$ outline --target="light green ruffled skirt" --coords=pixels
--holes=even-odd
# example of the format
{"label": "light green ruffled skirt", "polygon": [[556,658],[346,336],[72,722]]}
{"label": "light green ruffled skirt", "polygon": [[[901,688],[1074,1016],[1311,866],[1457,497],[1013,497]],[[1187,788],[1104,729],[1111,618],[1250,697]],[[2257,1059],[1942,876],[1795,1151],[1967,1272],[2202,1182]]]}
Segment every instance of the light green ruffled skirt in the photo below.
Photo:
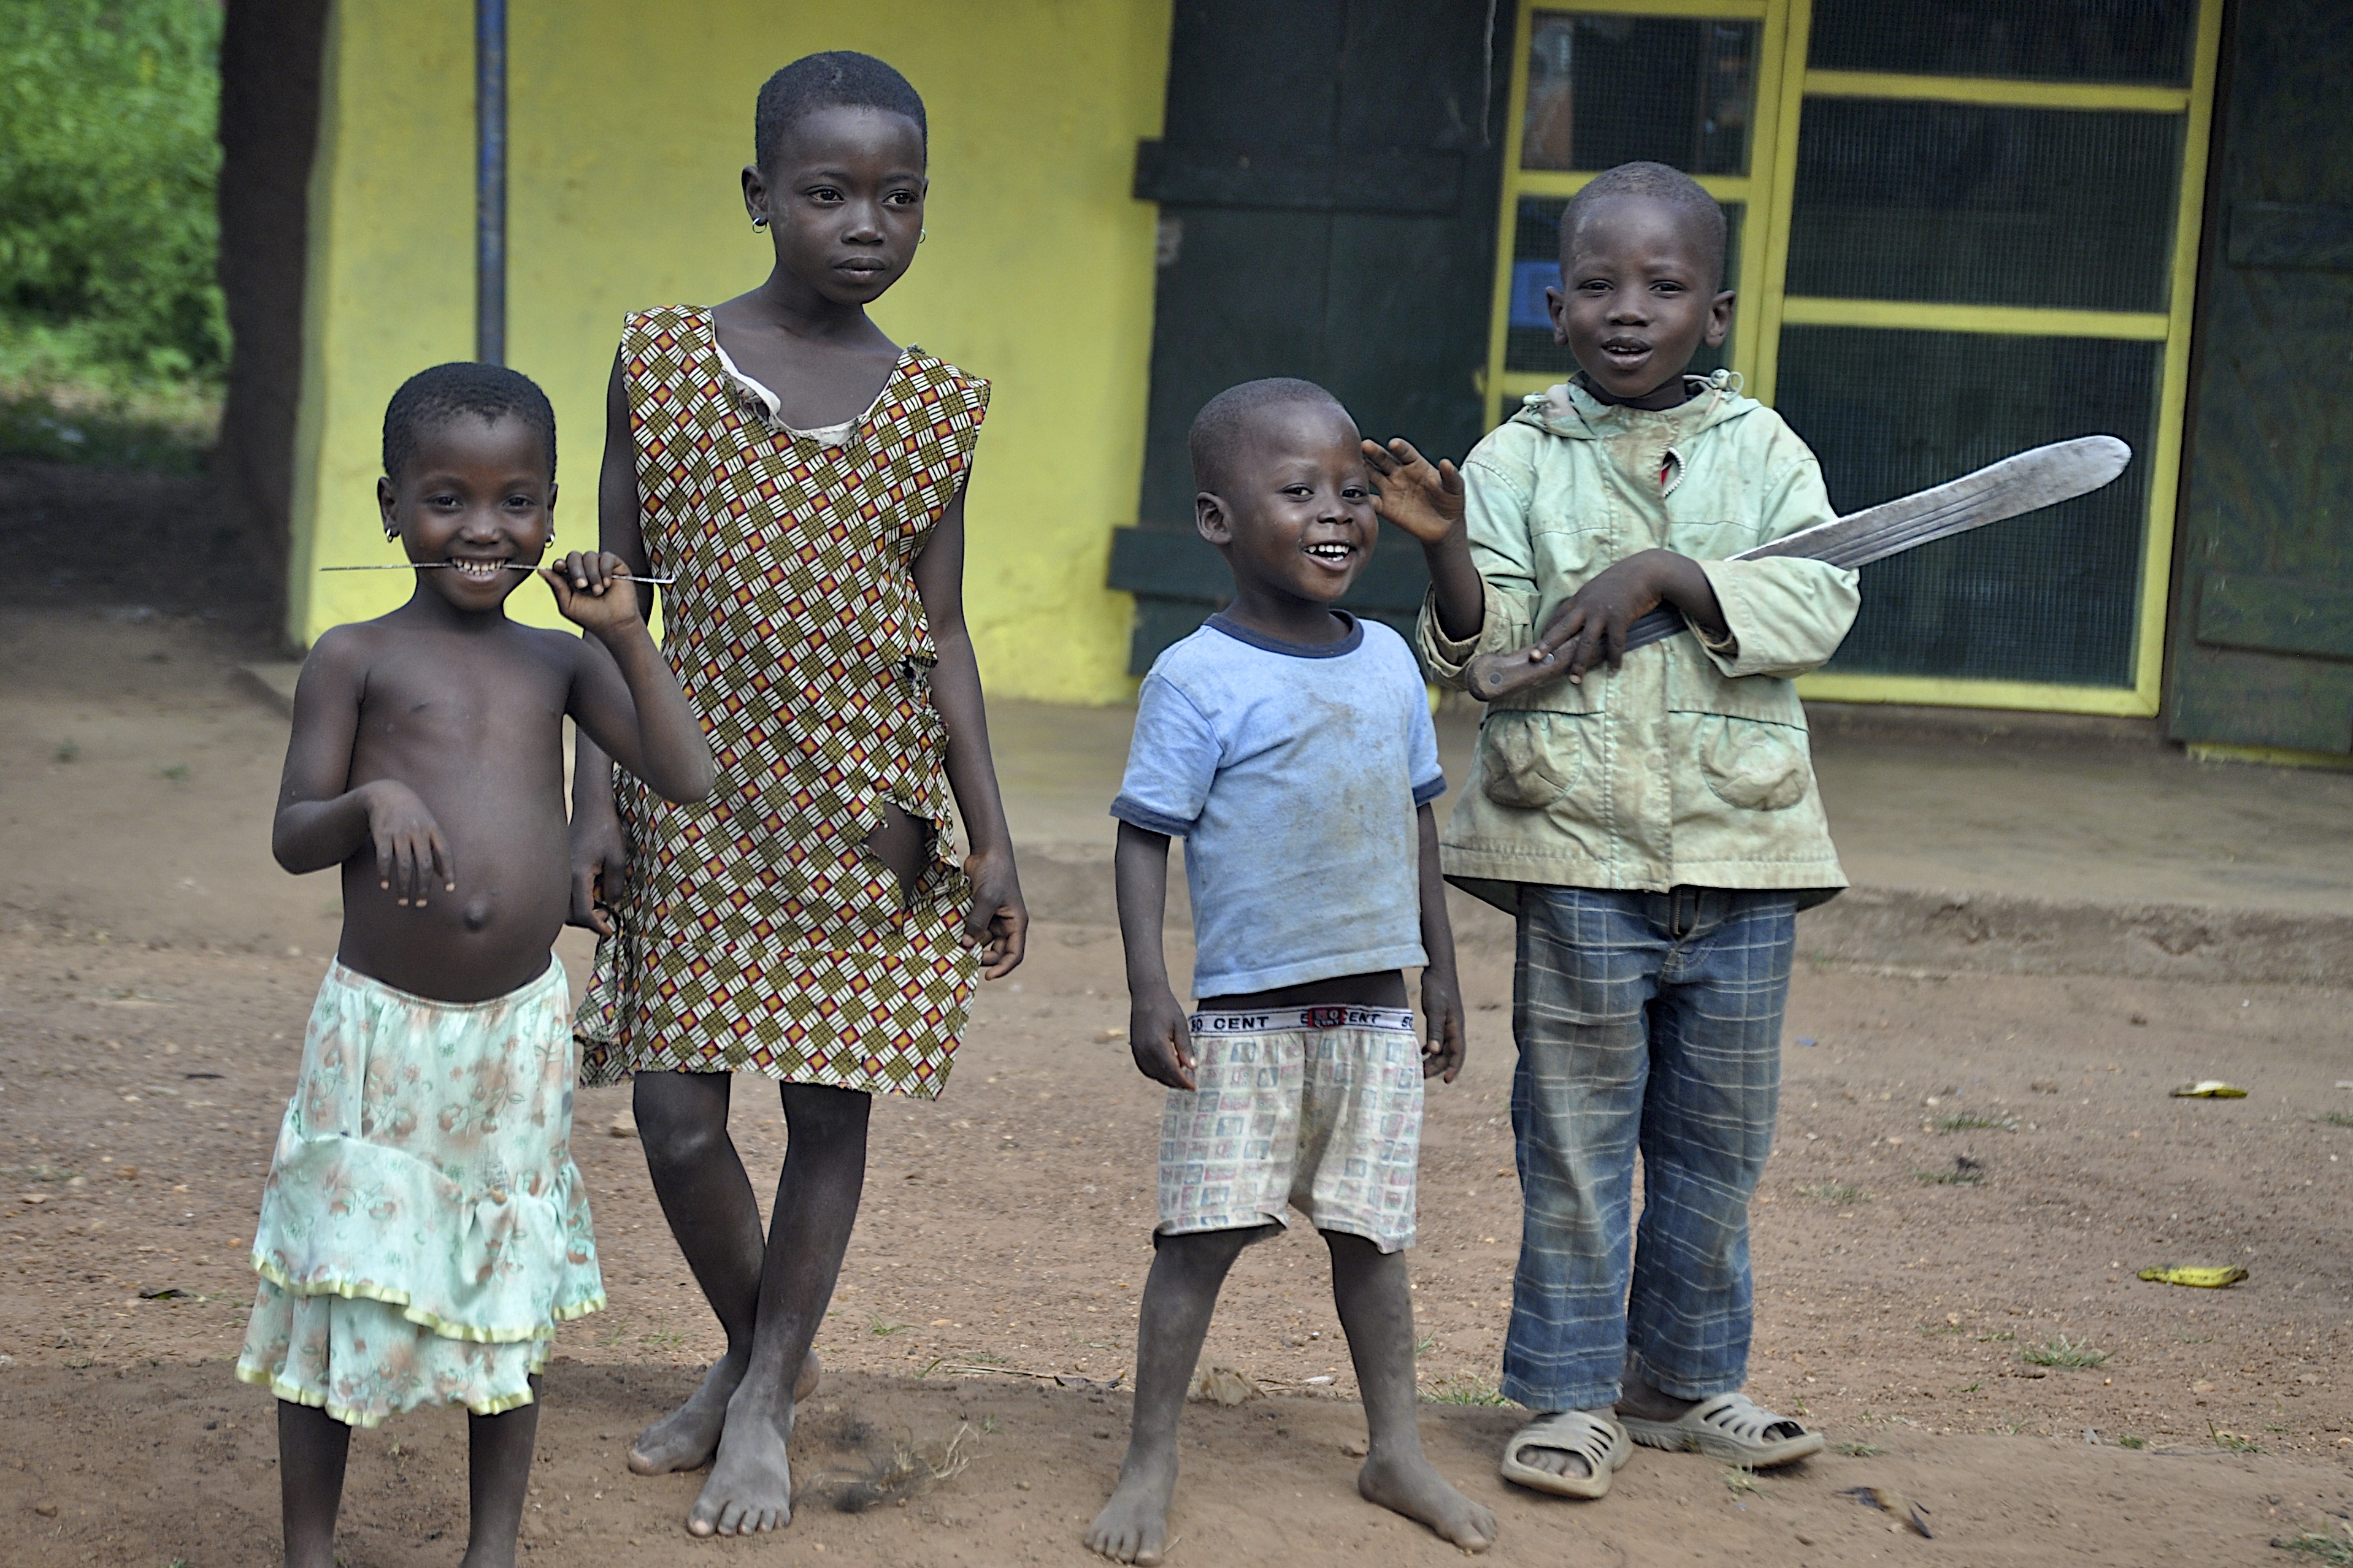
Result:
{"label": "light green ruffled skirt", "polygon": [[456,1403],[485,1415],[531,1402],[530,1379],[550,1354],[556,1325],[605,1305],[585,1189],[569,1151],[576,1063],[564,971],[552,959],[546,974],[512,994],[477,1004],[443,1003],[402,992],[333,963],[311,1013],[300,1078],[283,1121],[264,1195],[252,1261],[262,1280],[237,1370],[239,1378],[361,1426],[419,1405]]}

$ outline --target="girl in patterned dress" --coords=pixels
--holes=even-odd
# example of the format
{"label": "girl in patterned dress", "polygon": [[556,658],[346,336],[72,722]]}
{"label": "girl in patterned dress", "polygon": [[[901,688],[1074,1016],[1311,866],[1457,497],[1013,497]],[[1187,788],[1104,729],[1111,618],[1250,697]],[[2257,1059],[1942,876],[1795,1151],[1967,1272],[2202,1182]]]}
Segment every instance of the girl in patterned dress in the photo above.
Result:
{"label": "girl in patterned dress", "polygon": [[[743,195],[753,226],[772,237],[776,267],[761,287],[713,309],[661,308],[628,318],[612,379],[599,512],[604,546],[637,574],[676,577],[660,600],[666,652],[711,739],[719,781],[705,805],[676,808],[615,771],[584,738],[575,773],[574,917],[605,937],[580,1017],[584,1083],[635,1075],[635,1114],[664,1215],[727,1335],[727,1351],[683,1406],[638,1435],[628,1462],[640,1474],[714,1467],[686,1522],[696,1535],[770,1531],[791,1518],[786,1441],[860,1199],[871,1094],[936,1095],[944,1084],[976,974],[1000,977],[1020,963],[1028,921],[987,744],[981,691],[961,605],[965,486],[987,404],[987,384],[884,337],[865,309],[904,273],[923,237],[926,144],[923,102],[898,71],[866,55],[828,52],[788,65],[762,88]],[[731,1073],[758,1072],[778,1080],[790,1141],[765,1242],[751,1183],[726,1131]],[[961,865],[954,847],[951,792],[974,842]]]}

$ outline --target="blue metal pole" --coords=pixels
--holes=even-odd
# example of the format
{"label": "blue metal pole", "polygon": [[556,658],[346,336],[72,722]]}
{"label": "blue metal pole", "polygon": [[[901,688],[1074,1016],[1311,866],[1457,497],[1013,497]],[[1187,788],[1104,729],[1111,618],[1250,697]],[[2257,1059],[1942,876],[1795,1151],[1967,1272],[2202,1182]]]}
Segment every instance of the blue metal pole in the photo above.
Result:
{"label": "blue metal pole", "polygon": [[507,10],[505,0],[476,0],[477,126],[477,196],[476,360],[485,363],[504,363],[506,344]]}

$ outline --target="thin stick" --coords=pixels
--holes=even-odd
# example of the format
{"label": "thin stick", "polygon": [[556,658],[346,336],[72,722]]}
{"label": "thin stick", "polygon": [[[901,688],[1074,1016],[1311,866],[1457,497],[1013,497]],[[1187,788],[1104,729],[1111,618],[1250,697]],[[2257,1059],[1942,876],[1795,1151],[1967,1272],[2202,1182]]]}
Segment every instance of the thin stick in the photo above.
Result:
{"label": "thin stick", "polygon": [[[451,562],[428,562],[425,563],[375,563],[322,566],[317,569],[322,572],[343,572],[366,570],[411,570],[455,566]],[[618,579],[659,585],[675,584],[675,575],[638,577],[628,573],[617,574]],[[535,573],[543,568],[539,565],[516,563],[501,563],[501,569]]]}

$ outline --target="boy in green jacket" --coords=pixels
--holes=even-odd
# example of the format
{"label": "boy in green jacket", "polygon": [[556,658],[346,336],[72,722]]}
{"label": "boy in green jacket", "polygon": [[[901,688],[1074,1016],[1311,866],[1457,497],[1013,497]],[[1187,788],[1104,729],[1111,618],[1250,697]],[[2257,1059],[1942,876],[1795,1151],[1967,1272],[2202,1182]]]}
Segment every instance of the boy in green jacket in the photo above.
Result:
{"label": "boy in green jacket", "polygon": [[[1818,1453],[1823,1439],[1741,1394],[1753,1321],[1746,1210],[1771,1147],[1795,913],[1844,885],[1811,773],[1803,710],[1789,680],[1831,656],[1859,607],[1855,573],[1807,559],[1730,560],[1732,554],[1833,517],[1814,456],[1773,411],[1736,394],[1727,374],[1686,375],[1698,347],[1724,342],[1735,296],[1720,288],[1726,238],[1722,210],[1692,179],[1662,164],[1632,163],[1595,177],[1561,216],[1562,288],[1547,291],[1557,338],[1581,367],[1571,382],[1533,396],[1456,469],[1426,462],[1402,440],[1366,452],[1380,479],[1380,513],[1423,542],[1433,584],[1418,634],[1429,668],[1451,686],[1478,654],[1557,656],[1564,677],[1499,700],[1485,713],[1471,779],[1442,836],[1447,879],[1516,915],[1514,1131],[1525,1214],[1502,1388],[1536,1415],[1506,1447],[1504,1477],[1559,1496],[1599,1498],[1637,1442],[1761,1468]],[[1682,612],[1692,630],[1626,655],[1628,626],[1662,603]],[[1638,1147],[1647,1194],[1637,1243],[1630,1208]]]}

